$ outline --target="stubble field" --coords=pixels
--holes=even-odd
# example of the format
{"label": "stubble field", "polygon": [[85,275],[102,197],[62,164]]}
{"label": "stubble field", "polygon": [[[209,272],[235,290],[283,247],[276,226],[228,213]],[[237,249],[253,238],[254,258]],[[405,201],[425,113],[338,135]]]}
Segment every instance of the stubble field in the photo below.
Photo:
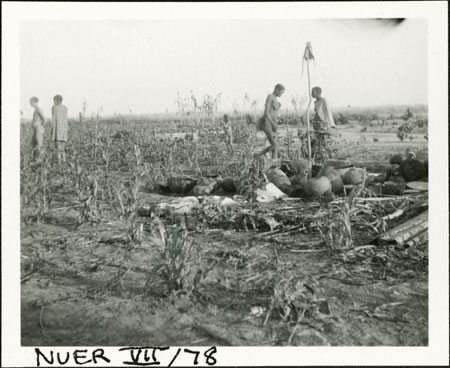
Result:
{"label": "stubble field", "polygon": [[[252,154],[263,147],[265,138],[242,118],[236,116],[232,121],[236,144],[234,153],[228,153],[218,124],[187,121],[130,121],[123,124],[107,120],[71,122],[66,165],[58,168],[54,150],[49,143],[42,164],[34,163],[30,146],[31,137],[26,125],[22,126],[21,145],[21,328],[23,345],[89,346],[128,345],[239,345],[426,346],[428,342],[428,243],[409,247],[382,244],[377,240],[382,233],[422,211],[428,204],[427,193],[415,193],[378,200],[364,189],[355,196],[347,213],[351,226],[351,246],[342,247],[342,210],[350,198],[333,196],[322,199],[288,198],[269,203],[260,203],[255,198],[255,190],[264,184],[265,160],[254,160]],[[401,142],[396,138],[396,128],[376,128],[361,132],[361,123],[337,126],[334,147],[336,156],[358,162],[367,161],[388,163],[391,155],[413,148],[421,159],[428,157],[426,130],[415,129],[412,140]],[[207,176],[234,177],[241,185],[239,193],[226,194],[220,189],[208,196],[198,196],[194,206],[185,205],[187,214],[176,213],[182,197],[163,191],[167,178],[186,174],[196,179]],[[286,158],[298,159],[296,127],[279,128],[282,151]],[[403,216],[391,219],[386,216],[403,209]],[[233,205],[224,205],[224,197],[233,198]]]}

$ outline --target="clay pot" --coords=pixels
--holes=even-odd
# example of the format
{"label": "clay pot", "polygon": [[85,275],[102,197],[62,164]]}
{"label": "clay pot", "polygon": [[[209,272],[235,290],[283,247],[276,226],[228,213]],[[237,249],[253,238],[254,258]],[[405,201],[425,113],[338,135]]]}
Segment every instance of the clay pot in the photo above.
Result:
{"label": "clay pot", "polygon": [[306,183],[305,186],[305,192],[308,196],[315,197],[319,197],[331,191],[331,183],[329,179],[324,176],[322,177],[309,179]]}
{"label": "clay pot", "polygon": [[167,183],[167,187],[169,188],[170,192],[177,194],[185,194],[192,190],[196,184],[196,180],[190,177],[186,176],[179,176],[175,177],[172,177],[168,178]]}
{"label": "clay pot", "polygon": [[352,168],[345,173],[342,178],[345,185],[358,185],[362,183],[364,179],[364,169],[358,168]]}
{"label": "clay pot", "polygon": [[391,157],[389,162],[393,165],[394,164],[400,165],[403,162],[404,158],[401,154],[396,154],[392,156]]}
{"label": "clay pot", "polygon": [[327,167],[328,166],[330,166],[336,169],[347,168],[345,167],[351,166],[351,162],[347,159],[343,160],[335,159],[331,159],[326,162]]}
{"label": "clay pot", "polygon": [[343,177],[347,171],[348,171],[352,168],[350,167],[345,168],[335,169],[339,174],[341,177],[342,179]]}
{"label": "clay pot", "polygon": [[404,178],[407,182],[412,181],[417,181],[426,177],[426,170],[424,164],[419,160],[415,158],[409,158],[404,160],[400,166],[400,173]]}
{"label": "clay pot", "polygon": [[270,182],[274,184],[278,187],[284,184],[291,185],[291,182],[284,172],[279,169],[272,169],[267,172],[266,175],[269,181]]}
{"label": "clay pot", "polygon": [[343,182],[339,172],[332,167],[327,165],[322,168],[318,173],[318,177],[326,177],[330,180],[332,188],[332,192],[336,194],[338,194],[342,192],[343,188]]}
{"label": "clay pot", "polygon": [[234,179],[230,177],[225,177],[221,183],[221,186],[222,190],[226,193],[235,193],[237,190]]}

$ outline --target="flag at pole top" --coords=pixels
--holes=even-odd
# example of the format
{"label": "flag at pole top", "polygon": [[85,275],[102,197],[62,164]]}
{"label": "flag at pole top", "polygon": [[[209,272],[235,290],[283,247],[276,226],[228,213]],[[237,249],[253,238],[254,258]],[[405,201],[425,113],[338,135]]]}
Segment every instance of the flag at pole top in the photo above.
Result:
{"label": "flag at pole top", "polygon": [[315,63],[315,59],[312,51],[312,47],[310,42],[307,42],[306,45],[303,57],[302,66],[302,76],[303,74],[303,70],[304,62],[307,61],[313,60]]}
{"label": "flag at pole top", "polygon": [[307,42],[306,45],[304,55],[304,59],[307,60],[314,60],[314,56],[312,51],[312,47],[310,42]]}

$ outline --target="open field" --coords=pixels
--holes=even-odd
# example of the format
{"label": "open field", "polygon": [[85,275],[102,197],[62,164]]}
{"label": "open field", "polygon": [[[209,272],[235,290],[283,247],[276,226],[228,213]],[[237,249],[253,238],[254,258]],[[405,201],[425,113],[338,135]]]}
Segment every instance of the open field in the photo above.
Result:
{"label": "open field", "polygon": [[[351,225],[351,247],[342,247],[337,234],[342,232],[341,211],[348,198],[334,196],[326,199],[289,198],[269,203],[255,201],[254,192],[262,182],[263,160],[254,160],[252,154],[264,146],[264,136],[238,116],[232,120],[236,144],[235,153],[228,153],[219,126],[206,121],[131,121],[123,123],[99,120],[71,123],[67,153],[68,164],[58,169],[53,148],[49,146],[42,164],[33,163],[29,133],[24,123],[21,138],[21,313],[22,345],[85,345],[237,345],[426,346],[428,342],[428,243],[408,247],[382,244],[378,240],[380,234],[422,211],[428,206],[428,194],[414,193],[378,201],[363,190],[347,214]],[[352,160],[388,162],[391,155],[413,148],[420,160],[428,157],[426,129],[417,128],[411,133],[415,139],[399,142],[395,127],[369,128],[361,133],[361,123],[337,126],[333,146],[338,157],[348,157]],[[196,178],[218,175],[233,177],[245,185],[240,193],[227,195],[219,190],[212,196],[200,197],[198,206],[186,215],[164,210],[159,204],[179,202],[179,198],[160,189],[169,177],[186,174]],[[297,157],[298,141],[295,127],[282,126],[279,133],[283,155]],[[232,197],[237,204],[226,208],[221,202],[224,196]],[[399,209],[405,210],[400,217],[390,219],[386,217]]]}

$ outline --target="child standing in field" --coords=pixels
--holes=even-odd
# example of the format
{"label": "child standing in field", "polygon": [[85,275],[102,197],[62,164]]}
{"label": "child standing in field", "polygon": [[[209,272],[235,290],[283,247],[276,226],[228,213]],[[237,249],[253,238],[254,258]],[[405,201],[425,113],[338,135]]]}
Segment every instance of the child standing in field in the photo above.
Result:
{"label": "child standing in field", "polygon": [[42,109],[38,105],[39,101],[37,97],[32,97],[30,100],[30,104],[34,109],[32,123],[33,136],[32,137],[32,145],[34,152],[35,158],[40,159],[42,155],[42,151],[44,138],[44,133],[45,129],[44,128],[45,118]]}
{"label": "child standing in field", "polygon": [[229,120],[229,117],[227,113],[223,117],[222,127],[224,131],[227,148],[230,153],[234,153],[233,141],[233,137],[231,123]]}
{"label": "child standing in field", "polygon": [[330,107],[326,99],[321,96],[323,90],[319,87],[314,87],[311,92],[311,96],[315,99],[314,105],[315,109],[315,115],[313,123],[314,125],[314,129],[319,131],[322,130],[328,130],[329,127],[335,127],[335,123],[333,117]]}
{"label": "child standing in field", "polygon": [[265,107],[264,116],[258,120],[257,129],[264,131],[268,140],[270,145],[264,149],[259,153],[255,153],[254,156],[256,158],[262,155],[264,155],[268,152],[272,152],[272,158],[277,160],[278,156],[278,147],[276,134],[277,130],[277,120],[281,106],[276,97],[281,97],[285,90],[284,86],[280,84],[277,84],[274,89],[273,93],[268,96],[265,103]]}
{"label": "child standing in field", "polygon": [[67,119],[68,110],[66,106],[62,105],[63,97],[57,94],[54,98],[54,104],[52,108],[52,141],[54,141],[56,146],[58,163],[59,165],[66,162],[65,145],[67,141],[68,137],[68,117]]}

